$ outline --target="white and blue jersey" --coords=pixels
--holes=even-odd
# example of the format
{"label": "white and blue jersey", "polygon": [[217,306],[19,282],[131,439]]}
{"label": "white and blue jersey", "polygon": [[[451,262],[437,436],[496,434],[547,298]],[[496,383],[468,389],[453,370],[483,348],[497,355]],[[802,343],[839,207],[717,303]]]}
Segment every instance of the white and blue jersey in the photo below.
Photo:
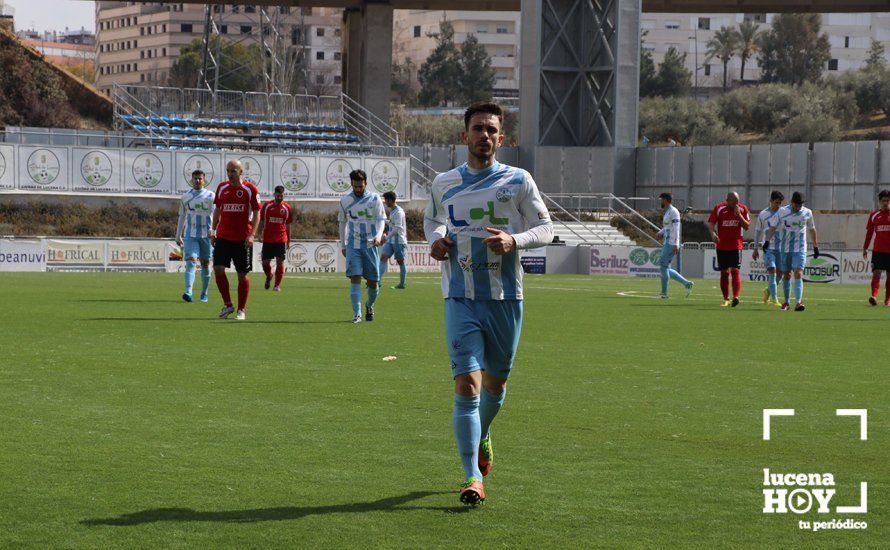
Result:
{"label": "white and blue jersey", "polygon": [[790,206],[785,206],[780,208],[772,224],[778,227],[777,232],[781,231],[779,246],[779,250],[784,253],[794,253],[806,255],[807,251],[807,229],[815,229],[813,213],[809,208],[803,207],[795,213]]}
{"label": "white and blue jersey", "polygon": [[389,217],[389,230],[387,238],[387,242],[397,245],[407,245],[406,228],[406,218],[404,210],[400,206],[396,205],[391,211]]}
{"label": "white and blue jersey", "polygon": [[680,246],[681,238],[681,217],[678,209],[672,205],[668,205],[663,216],[663,227],[657,234],[663,238],[664,246],[667,247]]}
{"label": "white and blue jersey", "polygon": [[382,237],[386,217],[383,203],[379,195],[366,190],[360,198],[351,192],[340,198],[340,211],[338,216],[340,232],[341,247],[348,250],[364,249],[373,247],[372,240]]}
{"label": "white and blue jersey", "polygon": [[[767,232],[771,226],[772,221],[778,221],[778,217],[781,207],[774,211],[767,207],[758,214],[755,232],[754,244],[759,248],[763,246]],[[765,268],[777,268],[777,255],[780,251],[781,231],[777,229],[770,241],[768,249],[763,254]]]}
{"label": "white and blue jersey", "polygon": [[[553,228],[549,213],[530,174],[524,170],[495,162],[492,166],[480,171],[471,169],[465,164],[437,176],[431,186],[430,199],[425,212],[424,230],[430,244],[448,235],[455,243],[442,264],[442,288],[445,298],[464,298],[474,300],[522,300],[522,273],[519,250],[544,246],[552,240]],[[495,228],[513,235],[517,249],[500,256],[489,249],[483,241],[493,235],[485,228]]]}
{"label": "white and blue jersey", "polygon": [[181,196],[176,238],[209,238],[212,220],[215,194],[207,189],[196,190],[192,189]]}

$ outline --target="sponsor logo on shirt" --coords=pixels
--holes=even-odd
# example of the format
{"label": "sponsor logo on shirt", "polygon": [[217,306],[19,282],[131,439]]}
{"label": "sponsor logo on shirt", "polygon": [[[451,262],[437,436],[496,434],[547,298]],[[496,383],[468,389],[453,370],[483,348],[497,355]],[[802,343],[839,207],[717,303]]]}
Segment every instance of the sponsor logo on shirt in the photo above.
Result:
{"label": "sponsor logo on shirt", "polygon": [[890,225],[879,225],[875,226],[875,231],[877,232],[890,231]]}
{"label": "sponsor logo on shirt", "polygon": [[236,204],[228,203],[223,205],[223,212],[244,212],[246,209],[246,205],[238,203]]}
{"label": "sponsor logo on shirt", "polygon": [[285,219],[281,217],[269,217],[268,220],[269,223],[285,223]]}
{"label": "sponsor logo on shirt", "polygon": [[736,220],[724,220],[722,224],[720,224],[724,227],[738,227],[739,225],[739,220],[735,219]]}
{"label": "sponsor logo on shirt", "polygon": [[493,262],[475,262],[470,256],[463,256],[458,258],[458,263],[462,271],[467,272],[498,271],[501,265],[499,261]]}
{"label": "sponsor logo on shirt", "polygon": [[[510,222],[508,218],[500,218],[495,215],[494,201],[488,201],[486,207],[473,207],[469,209],[469,216],[471,221],[479,221],[487,218],[493,225],[506,225]],[[458,218],[455,214],[454,205],[450,204],[448,208],[449,218],[454,227],[466,227],[471,224],[464,219]]]}

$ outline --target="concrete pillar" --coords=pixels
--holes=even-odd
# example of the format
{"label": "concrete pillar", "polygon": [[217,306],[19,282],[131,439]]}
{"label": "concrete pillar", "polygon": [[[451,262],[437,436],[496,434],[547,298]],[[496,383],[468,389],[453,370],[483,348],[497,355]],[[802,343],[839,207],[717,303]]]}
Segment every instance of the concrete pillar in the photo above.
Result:
{"label": "concrete pillar", "polygon": [[387,3],[365,3],[359,8],[348,8],[344,11],[343,32],[342,71],[344,92],[388,124],[391,81],[392,59],[393,7]]}

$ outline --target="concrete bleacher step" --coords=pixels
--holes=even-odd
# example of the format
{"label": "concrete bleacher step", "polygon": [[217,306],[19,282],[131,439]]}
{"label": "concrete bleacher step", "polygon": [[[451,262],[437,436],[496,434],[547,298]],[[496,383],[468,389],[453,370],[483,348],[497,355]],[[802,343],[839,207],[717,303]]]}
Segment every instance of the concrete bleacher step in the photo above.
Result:
{"label": "concrete bleacher step", "polygon": [[588,222],[584,223],[572,222],[554,222],[554,234],[569,245],[584,244],[592,244],[622,246],[632,246],[636,244],[619,230],[606,222]]}

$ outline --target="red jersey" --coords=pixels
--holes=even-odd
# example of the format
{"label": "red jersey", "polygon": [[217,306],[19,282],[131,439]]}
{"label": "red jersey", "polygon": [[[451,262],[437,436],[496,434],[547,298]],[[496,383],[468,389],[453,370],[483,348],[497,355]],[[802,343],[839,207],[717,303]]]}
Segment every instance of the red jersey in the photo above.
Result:
{"label": "red jersey", "polygon": [[[717,250],[743,250],[743,237],[744,229],[741,222],[735,212],[734,212],[725,201],[716,205],[707,222],[717,224],[717,233],[719,241],[716,245]],[[738,207],[739,211],[746,222],[750,223],[749,209],[744,205],[738,202]]]}
{"label": "red jersey", "polygon": [[872,237],[874,237],[873,252],[890,253],[890,211],[885,211],[879,210],[871,213],[868,218],[866,235],[863,249],[868,249]]}
{"label": "red jersey", "polygon": [[263,204],[260,213],[260,219],[265,222],[262,239],[264,243],[287,243],[289,240],[289,225],[292,221],[292,210],[290,206],[287,202],[283,201],[277,205],[274,199]]}
{"label": "red jersey", "polygon": [[259,191],[255,185],[247,181],[243,181],[241,185],[236,187],[229,182],[225,181],[218,184],[214,204],[220,213],[219,223],[217,229],[217,238],[235,241],[245,241],[250,234],[253,228],[251,221],[251,210],[260,208]]}

